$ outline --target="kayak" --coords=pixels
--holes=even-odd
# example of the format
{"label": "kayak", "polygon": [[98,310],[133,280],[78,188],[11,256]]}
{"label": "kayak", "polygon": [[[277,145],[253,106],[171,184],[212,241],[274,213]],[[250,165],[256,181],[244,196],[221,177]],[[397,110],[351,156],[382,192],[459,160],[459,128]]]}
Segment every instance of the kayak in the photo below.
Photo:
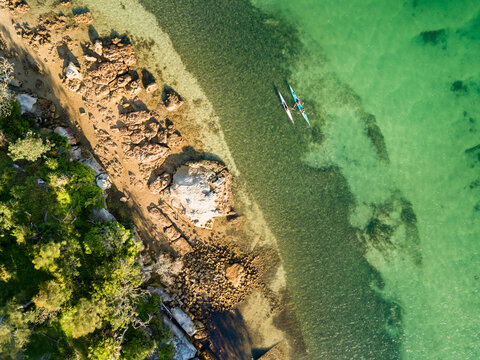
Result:
{"label": "kayak", "polygon": [[290,90],[293,97],[296,105],[298,109],[310,127],[311,125],[307,115],[305,112],[305,110],[302,105],[300,100],[297,96],[295,92],[291,86],[289,85]]}
{"label": "kayak", "polygon": [[287,104],[279,90],[277,90],[279,96],[281,100],[282,105],[284,109],[292,123],[293,125],[294,123],[294,121],[290,110]]}

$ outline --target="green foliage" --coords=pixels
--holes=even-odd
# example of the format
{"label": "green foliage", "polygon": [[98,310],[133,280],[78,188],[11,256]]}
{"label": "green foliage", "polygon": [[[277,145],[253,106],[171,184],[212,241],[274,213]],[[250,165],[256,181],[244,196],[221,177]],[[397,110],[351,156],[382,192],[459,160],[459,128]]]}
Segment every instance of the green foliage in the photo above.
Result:
{"label": "green foliage", "polygon": [[139,329],[137,330],[133,330],[127,334],[125,342],[122,347],[121,354],[122,354],[122,358],[132,360],[143,360],[150,354],[154,351],[157,346],[156,341],[151,338],[144,330]]}
{"label": "green foliage", "polygon": [[138,265],[129,259],[119,258],[107,263],[97,269],[97,281],[93,283],[97,296],[105,301],[108,305],[104,314],[104,318],[109,322],[114,330],[126,327],[134,322],[137,317],[137,312],[136,310],[138,302],[142,300],[145,295],[144,291],[140,289],[142,279],[140,270]]}
{"label": "green foliage", "polygon": [[23,308],[16,303],[15,299],[13,299],[0,309],[0,319],[2,319],[0,325],[0,358],[16,358],[22,351],[28,342],[31,331],[31,324],[34,319],[34,313],[31,311],[24,311]]}
{"label": "green foliage", "polygon": [[89,233],[87,233],[84,240],[85,252],[88,254],[93,254],[99,257],[108,256],[112,256],[120,254],[126,255],[128,254],[130,258],[138,253],[136,244],[133,243],[131,234],[129,230],[125,229],[122,225],[117,222],[110,222],[103,225],[92,228]]}
{"label": "green foliage", "polygon": [[93,301],[85,298],[81,298],[76,306],[64,312],[60,321],[61,326],[66,335],[70,337],[77,338],[91,333],[102,326],[101,314],[103,314],[105,310],[105,303]]}
{"label": "green foliage", "polygon": [[39,249],[36,253],[34,258],[32,262],[33,262],[35,269],[42,269],[52,273],[57,270],[56,259],[60,257],[61,244],[52,242],[41,245]]}
{"label": "green foliage", "polygon": [[23,139],[19,139],[15,142],[9,145],[8,149],[9,151],[9,156],[15,161],[20,160],[35,161],[41,157],[45,153],[51,150],[52,146],[48,140],[44,140],[40,137],[35,135],[33,132],[29,131]]}
{"label": "green foliage", "polygon": [[0,116],[0,128],[6,136],[13,140],[17,139],[28,132],[30,128],[34,125],[35,121],[28,117],[20,115],[20,105],[16,102],[11,102],[7,107],[10,114],[9,116]]}
{"label": "green foliage", "polygon": [[40,285],[39,291],[37,295],[33,298],[33,302],[34,302],[37,308],[41,308],[45,309],[50,312],[56,311],[60,310],[62,305],[70,299],[71,293],[71,289],[67,288],[64,284],[59,282],[55,280],[50,280]]}
{"label": "green foliage", "polygon": [[113,337],[107,336],[99,336],[93,344],[89,347],[88,356],[87,356],[89,360],[114,360],[119,359],[121,346]]}
{"label": "green foliage", "polygon": [[159,360],[170,360],[173,358],[174,352],[173,346],[170,340],[172,336],[170,332],[159,317],[154,317],[151,321],[149,325],[153,332],[153,337],[158,341],[159,345],[157,349],[157,352],[159,356]]}
{"label": "green foliage", "polygon": [[[29,132],[30,120],[19,115],[18,104],[14,104],[9,118],[0,118],[0,127],[10,142],[10,149],[0,148],[0,358],[39,358],[47,353],[56,359],[139,359],[151,351],[156,341],[167,351],[166,337],[151,339],[146,332],[133,331],[133,327],[144,326],[149,313],[156,311],[160,305],[158,298],[150,303],[149,295],[142,287],[141,271],[135,259],[141,248],[128,229],[116,222],[97,224],[91,221],[92,208],[104,206],[103,192],[95,185],[95,174],[89,167],[68,159],[68,147],[64,139],[55,135],[40,135]],[[22,159],[21,167],[12,165],[12,159]],[[164,329],[159,326],[155,333],[160,335]],[[46,183],[38,183],[40,178]]]}
{"label": "green foliage", "polygon": [[6,267],[4,264],[0,264],[0,281],[3,282],[7,282],[11,279],[13,275],[12,274]]}

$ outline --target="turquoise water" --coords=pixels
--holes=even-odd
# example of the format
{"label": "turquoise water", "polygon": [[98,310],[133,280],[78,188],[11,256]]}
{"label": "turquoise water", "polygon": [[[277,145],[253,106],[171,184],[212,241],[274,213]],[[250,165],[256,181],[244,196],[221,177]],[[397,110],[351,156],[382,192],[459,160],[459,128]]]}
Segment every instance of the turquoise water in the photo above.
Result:
{"label": "turquoise water", "polygon": [[[478,151],[474,147],[479,143],[478,118],[480,113],[479,68],[475,65],[480,55],[480,3],[463,1],[398,2],[366,1],[361,2],[339,1],[335,4],[320,2],[307,13],[298,10],[312,2],[305,1],[289,7],[287,2],[274,2],[277,9],[295,19],[308,47],[308,60],[295,65],[293,75],[306,94],[316,94],[317,98],[312,99],[322,113],[323,142],[310,142],[310,149],[302,158],[305,163],[317,169],[339,167],[355,198],[355,207],[350,214],[350,222],[363,231],[359,238],[367,249],[366,258],[381,274],[384,284],[376,289],[382,297],[400,305],[399,324],[395,326],[387,322],[387,330],[401,341],[400,357],[412,359],[475,359],[480,357],[480,320],[477,315],[480,308],[479,286],[480,256],[478,206]],[[327,58],[319,67],[316,58]],[[261,4],[269,9],[272,4]]]}
{"label": "turquoise water", "polygon": [[[141,0],[142,5],[155,16],[190,72],[195,76],[220,117],[225,138],[251,195],[257,200],[272,231],[278,239],[290,290],[311,359],[476,359],[480,357],[479,279],[480,275],[479,164],[480,78],[480,3],[476,1],[306,1],[261,0],[247,1]],[[291,81],[309,113],[314,127],[308,128],[299,115],[292,127],[273,92],[276,85],[287,95],[285,80]]]}

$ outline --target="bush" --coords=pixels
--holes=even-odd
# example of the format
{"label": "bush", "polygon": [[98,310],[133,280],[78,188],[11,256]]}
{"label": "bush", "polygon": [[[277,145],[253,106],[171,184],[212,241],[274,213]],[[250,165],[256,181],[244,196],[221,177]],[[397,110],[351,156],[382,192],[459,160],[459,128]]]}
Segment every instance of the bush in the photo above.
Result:
{"label": "bush", "polygon": [[143,330],[132,330],[130,334],[127,334],[127,339],[122,347],[122,356],[124,359],[135,360],[143,360],[150,354],[154,351],[157,346],[156,342]]}
{"label": "bush", "polygon": [[20,160],[35,161],[41,157],[45,153],[51,150],[52,146],[48,140],[44,142],[42,138],[35,136],[33,132],[29,131],[26,135],[24,139],[19,139],[14,143],[9,145],[8,149],[9,151],[9,155],[12,159],[14,161]]}
{"label": "bush", "polygon": [[[0,128],[4,133],[8,137],[12,140],[14,140],[22,136],[35,124],[34,120],[26,116],[22,116],[20,112],[20,106],[18,102],[12,101],[8,106],[8,116],[4,115],[0,115]],[[0,113],[1,111],[1,105],[0,107]],[[2,101],[0,98],[0,102]]]}
{"label": "bush", "polygon": [[88,357],[89,360],[117,360],[120,355],[120,344],[112,337],[102,336],[97,338],[93,345],[89,346]]}
{"label": "bush", "polygon": [[49,242],[49,243],[42,245],[36,253],[34,258],[32,261],[36,269],[41,269],[46,270],[50,272],[55,272],[57,268],[56,259],[60,257],[60,253],[61,245],[60,243]]}
{"label": "bush", "polygon": [[3,57],[0,57],[0,116],[4,117],[10,115],[10,105],[13,99],[12,95],[8,89],[8,86],[11,81],[13,77],[13,73],[14,69],[12,64]]}

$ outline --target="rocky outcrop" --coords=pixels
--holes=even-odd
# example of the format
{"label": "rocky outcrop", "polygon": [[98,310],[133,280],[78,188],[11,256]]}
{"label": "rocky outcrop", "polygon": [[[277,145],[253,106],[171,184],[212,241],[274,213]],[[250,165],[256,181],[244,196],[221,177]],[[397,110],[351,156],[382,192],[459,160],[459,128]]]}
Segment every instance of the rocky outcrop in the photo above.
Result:
{"label": "rocky outcrop", "polygon": [[189,316],[178,307],[174,307],[170,311],[173,317],[181,327],[189,336],[193,336],[196,332],[196,330],[193,322]]}
{"label": "rocky outcrop", "polygon": [[34,97],[27,94],[21,94],[16,96],[16,98],[20,105],[20,108],[21,114],[30,113],[33,111],[33,105],[37,102],[37,98]]}
{"label": "rocky outcrop", "polygon": [[30,7],[25,0],[5,0],[4,2],[11,11],[14,11],[21,14],[28,12],[30,9]]}
{"label": "rocky outcrop", "polygon": [[164,322],[170,330],[172,334],[173,338],[173,344],[175,352],[173,360],[190,360],[194,358],[197,352],[196,348],[194,347],[185,335],[180,329],[180,328],[173,323],[167,316],[164,316],[163,319]]}
{"label": "rocky outcrop", "polygon": [[164,89],[162,96],[166,109],[170,112],[173,112],[177,110],[183,105],[183,101],[180,96],[176,91],[169,87],[168,87]]}
{"label": "rocky outcrop", "polygon": [[206,228],[211,228],[215,217],[227,215],[231,210],[231,199],[230,195],[231,181],[231,177],[224,165],[211,161],[201,161],[199,162],[189,162],[179,167],[173,176],[172,182],[169,188],[169,197],[172,205],[178,209],[196,226]]}
{"label": "rocky outcrop", "polygon": [[93,23],[93,18],[91,12],[82,12],[84,13],[75,14],[74,16],[75,22],[79,25],[89,25]]}
{"label": "rocky outcrop", "polygon": [[20,110],[21,114],[27,114],[35,118],[40,124],[45,125],[52,122],[54,120],[56,112],[56,108],[54,104],[50,101],[46,99],[40,98],[35,97],[27,94],[19,94],[16,98],[20,105]]}

